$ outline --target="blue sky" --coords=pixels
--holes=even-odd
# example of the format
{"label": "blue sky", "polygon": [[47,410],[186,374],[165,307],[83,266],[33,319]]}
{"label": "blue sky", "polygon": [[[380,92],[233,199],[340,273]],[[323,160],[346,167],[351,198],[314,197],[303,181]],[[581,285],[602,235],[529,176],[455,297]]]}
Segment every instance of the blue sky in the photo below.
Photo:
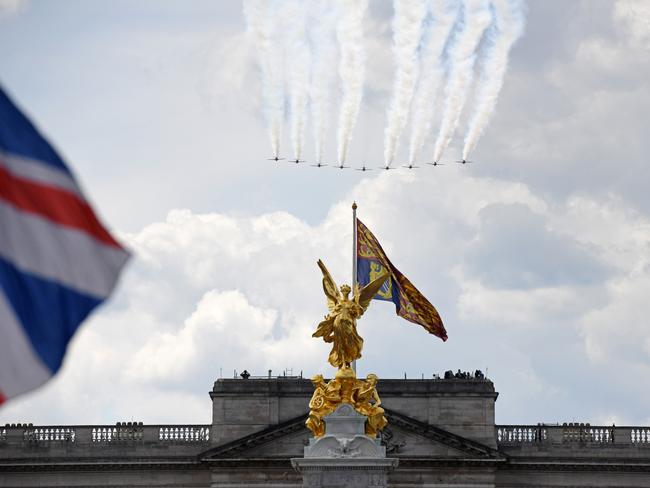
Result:
{"label": "blue sky", "polygon": [[[444,318],[450,338],[446,344],[395,316],[388,303],[374,303],[358,327],[366,342],[359,370],[385,377],[418,377],[453,369],[487,369],[498,391],[497,422],[506,423],[582,421],[623,424],[649,424],[650,394],[638,385],[650,372],[650,333],[648,329],[650,218],[647,117],[650,107],[648,6],[641,0],[529,1],[526,34],[515,46],[497,110],[473,157],[478,164],[366,173],[270,163],[268,139],[261,108],[261,88],[254,50],[247,38],[240,2],[104,1],[61,1],[14,2],[18,8],[0,15],[0,81],[62,152],[107,223],[136,254],[111,302],[90,319],[75,338],[59,376],[42,389],[13,402],[0,411],[0,422],[30,421],[35,423],[210,422],[208,390],[217,376],[246,368],[255,374],[289,369],[332,374],[326,363],[327,348],[309,336],[325,310],[316,260],[322,258],[340,283],[350,278],[350,203],[357,199],[361,218],[378,237],[394,263],[431,299]],[[390,47],[392,3],[374,1],[363,26],[368,59],[365,96],[349,159],[379,166],[383,152],[382,137],[394,71]],[[445,159],[458,156],[460,139],[454,139]],[[334,158],[334,128],[325,153]],[[401,144],[397,157],[406,158],[406,146]]]}

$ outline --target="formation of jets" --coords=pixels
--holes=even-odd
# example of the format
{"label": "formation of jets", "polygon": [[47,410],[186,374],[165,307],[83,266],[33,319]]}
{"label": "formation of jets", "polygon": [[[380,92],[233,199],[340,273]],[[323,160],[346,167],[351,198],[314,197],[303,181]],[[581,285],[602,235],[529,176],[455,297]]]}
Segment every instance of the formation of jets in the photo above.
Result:
{"label": "formation of jets", "polygon": [[[346,166],[344,162],[334,163],[330,165],[319,162],[311,165],[310,166],[319,168],[329,166],[338,169],[345,169],[350,168],[350,166]],[[412,162],[401,166],[410,170],[419,168],[421,167]],[[355,170],[364,172],[373,170],[362,163],[362,166],[354,168]],[[465,159],[452,161],[455,163],[464,165],[474,163],[474,161],[470,161]],[[389,170],[397,169],[389,164],[384,165],[379,167],[379,169],[388,171]],[[304,163],[307,161],[297,158],[294,160],[289,160],[286,162],[295,164]],[[426,162],[427,165],[436,166],[440,166],[445,164],[438,161],[434,161],[432,162]],[[284,158],[277,157],[277,155],[267,160],[277,162],[286,160]]]}

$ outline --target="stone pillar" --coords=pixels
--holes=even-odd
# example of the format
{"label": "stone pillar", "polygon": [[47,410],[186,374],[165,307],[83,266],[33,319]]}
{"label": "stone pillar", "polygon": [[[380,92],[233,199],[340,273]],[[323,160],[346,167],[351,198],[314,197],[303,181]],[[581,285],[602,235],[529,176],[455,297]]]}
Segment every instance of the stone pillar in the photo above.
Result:
{"label": "stone pillar", "polygon": [[325,417],[325,435],[318,438],[311,438],[309,445],[304,448],[304,457],[291,459],[292,465],[303,477],[303,487],[318,488],[333,488],[364,487],[387,488],[387,474],[397,466],[399,460],[386,457],[385,447],[381,446],[380,439],[365,435],[365,427],[366,417],[356,412],[352,405],[343,403],[333,413]]}

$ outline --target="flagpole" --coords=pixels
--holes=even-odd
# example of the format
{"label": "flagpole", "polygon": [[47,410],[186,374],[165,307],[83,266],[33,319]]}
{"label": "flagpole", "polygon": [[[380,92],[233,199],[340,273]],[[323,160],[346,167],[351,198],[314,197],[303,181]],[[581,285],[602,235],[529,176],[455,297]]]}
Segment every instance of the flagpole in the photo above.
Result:
{"label": "flagpole", "polygon": [[356,213],[357,205],[354,201],[352,206],[353,214],[353,254],[352,279],[353,287],[357,282],[357,220]]}
{"label": "flagpole", "polygon": [[[357,205],[355,201],[352,205],[353,225],[353,249],[352,258],[353,256],[352,265],[352,285],[354,291],[357,282],[357,219],[356,215]],[[352,363],[352,368],[356,376],[356,359]]]}

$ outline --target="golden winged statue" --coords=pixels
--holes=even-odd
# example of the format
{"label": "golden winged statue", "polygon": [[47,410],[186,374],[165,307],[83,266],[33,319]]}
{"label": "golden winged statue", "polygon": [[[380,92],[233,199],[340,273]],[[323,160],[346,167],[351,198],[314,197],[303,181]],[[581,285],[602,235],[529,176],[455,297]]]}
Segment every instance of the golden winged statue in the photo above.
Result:
{"label": "golden winged statue", "polygon": [[389,272],[384,272],[360,290],[359,284],[355,282],[352,299],[348,297],[351,291],[350,286],[344,284],[340,287],[340,291],[323,262],[319,259],[318,263],[323,275],[323,287],[327,300],[329,312],[313,334],[313,337],[322,337],[325,342],[333,344],[328,360],[331,365],[340,369],[349,368],[352,361],[360,358],[364,340],[357,334],[356,320],[361,317],[368,307],[370,302],[389,276]]}

